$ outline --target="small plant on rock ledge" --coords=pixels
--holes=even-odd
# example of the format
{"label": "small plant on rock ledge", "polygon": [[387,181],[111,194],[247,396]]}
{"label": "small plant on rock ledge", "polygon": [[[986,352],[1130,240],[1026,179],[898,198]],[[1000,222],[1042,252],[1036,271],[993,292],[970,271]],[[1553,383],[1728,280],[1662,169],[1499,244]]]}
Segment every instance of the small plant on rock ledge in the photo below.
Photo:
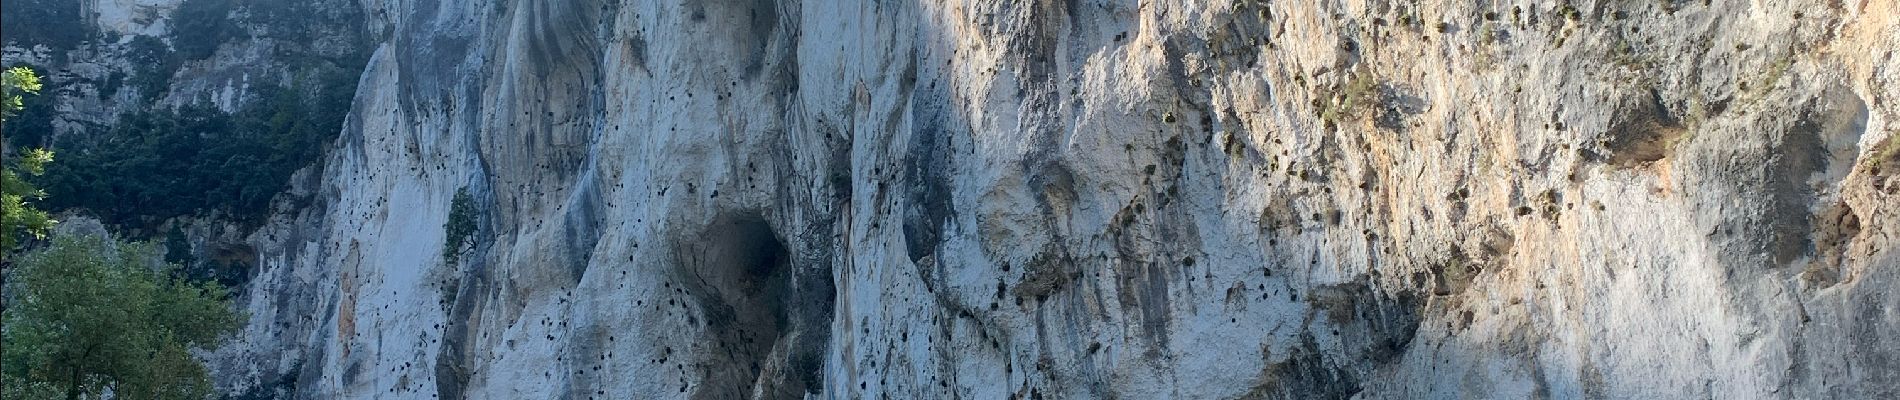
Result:
{"label": "small plant on rock ledge", "polygon": [[1337,87],[1333,94],[1327,97],[1314,100],[1320,118],[1327,129],[1335,129],[1340,122],[1355,116],[1359,108],[1371,105],[1376,105],[1380,102],[1378,89],[1379,83],[1370,72],[1360,72],[1352,75],[1344,85]]}
{"label": "small plant on rock ledge", "polygon": [[459,257],[465,247],[471,244],[473,236],[477,231],[475,209],[472,197],[465,187],[457,190],[451,201],[449,217],[444,226],[445,240],[442,257],[449,263],[459,262]]}
{"label": "small plant on rock ledge", "polygon": [[1895,164],[1900,164],[1900,132],[1896,132],[1877,144],[1873,148],[1864,159],[1863,166],[1868,169],[1874,174],[1879,175],[1883,169],[1895,168]]}

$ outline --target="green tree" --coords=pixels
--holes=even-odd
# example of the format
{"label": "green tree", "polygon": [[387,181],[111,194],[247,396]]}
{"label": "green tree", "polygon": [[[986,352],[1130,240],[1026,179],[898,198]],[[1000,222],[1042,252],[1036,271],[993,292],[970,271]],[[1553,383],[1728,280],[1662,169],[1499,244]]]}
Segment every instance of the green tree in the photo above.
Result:
{"label": "green tree", "polygon": [[[43,238],[46,231],[55,223],[45,212],[34,207],[31,202],[42,199],[46,196],[45,192],[24,180],[24,175],[39,175],[44,173],[44,166],[52,161],[52,152],[42,149],[25,150],[11,166],[0,166],[0,254],[10,253],[18,244],[19,236],[23,234]],[[30,68],[15,67],[0,72],[0,122],[22,110],[24,94],[35,94],[42,88],[39,80]]]}
{"label": "green tree", "polygon": [[59,236],[48,246],[26,254],[10,274],[7,291],[13,303],[4,311],[4,371],[8,398],[45,398],[62,394],[67,399],[98,396],[109,387],[118,398],[147,399],[200,399],[213,393],[206,371],[188,350],[215,346],[218,337],[235,329],[241,318],[226,302],[227,290],[213,282],[194,283],[180,276],[178,265],[161,262],[153,244],[128,243],[92,236]]}
{"label": "green tree", "polygon": [[9,118],[23,108],[23,94],[37,94],[42,87],[41,83],[37,75],[29,67],[19,66],[0,71],[0,88],[4,88],[4,96],[0,100],[0,119]]}
{"label": "green tree", "polygon": [[476,218],[476,212],[472,197],[465,188],[459,188],[451,200],[449,217],[444,226],[445,242],[442,255],[445,260],[452,264],[459,261],[459,256],[466,246],[470,245],[474,235],[478,229]]}
{"label": "green tree", "polygon": [[[15,149],[51,147],[49,142],[55,129],[55,121],[58,117],[57,100],[54,96],[7,96],[23,100],[22,107],[13,110],[2,118],[4,122],[0,124],[0,132],[4,132],[6,143]],[[51,91],[53,87],[44,87],[39,92]],[[24,95],[29,94],[22,90],[14,93]],[[39,70],[29,69],[25,71],[39,72]]]}

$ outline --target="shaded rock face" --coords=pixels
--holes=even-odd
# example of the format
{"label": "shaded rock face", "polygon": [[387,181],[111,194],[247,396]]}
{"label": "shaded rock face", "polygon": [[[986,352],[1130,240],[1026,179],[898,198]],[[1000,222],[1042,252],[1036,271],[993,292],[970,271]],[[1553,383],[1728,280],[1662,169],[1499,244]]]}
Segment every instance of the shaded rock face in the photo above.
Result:
{"label": "shaded rock face", "polygon": [[[388,0],[362,3],[377,41],[349,122],[312,190],[316,206],[283,212],[254,240],[260,266],[244,300],[252,323],[212,359],[221,387],[234,393],[317,398],[1531,398],[1781,398],[1897,396],[1896,264],[1895,98],[1900,98],[1900,9],[1890,2],[1359,3],[1058,1],[805,1],[791,0],[492,2]],[[477,199],[479,234],[459,257],[441,257],[451,196],[463,188]]]}

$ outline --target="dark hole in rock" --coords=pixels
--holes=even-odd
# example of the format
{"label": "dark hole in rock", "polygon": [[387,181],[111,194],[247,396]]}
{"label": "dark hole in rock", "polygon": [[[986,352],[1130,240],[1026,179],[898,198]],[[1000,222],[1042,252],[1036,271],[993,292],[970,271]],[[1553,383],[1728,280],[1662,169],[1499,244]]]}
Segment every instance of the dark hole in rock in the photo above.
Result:
{"label": "dark hole in rock", "polygon": [[720,215],[700,233],[675,238],[677,246],[675,269],[689,295],[699,303],[708,336],[702,357],[711,367],[701,373],[705,376],[690,398],[699,399],[758,398],[793,399],[822,390],[822,346],[827,339],[833,294],[828,267],[798,266],[785,242],[775,233],[770,223],[755,212]]}

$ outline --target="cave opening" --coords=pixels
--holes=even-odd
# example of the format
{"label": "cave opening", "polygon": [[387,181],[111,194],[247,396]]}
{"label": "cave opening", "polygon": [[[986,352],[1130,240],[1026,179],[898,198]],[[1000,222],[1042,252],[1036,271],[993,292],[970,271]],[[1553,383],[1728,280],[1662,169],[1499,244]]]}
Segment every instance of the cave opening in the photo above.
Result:
{"label": "cave opening", "polygon": [[697,301],[707,337],[701,384],[691,398],[704,399],[750,398],[802,398],[806,393],[819,391],[822,371],[822,349],[828,333],[833,293],[828,268],[798,264],[790,247],[775,231],[771,223],[754,211],[721,215],[698,234],[677,238],[681,243],[676,274],[683,282],[684,290]]}

